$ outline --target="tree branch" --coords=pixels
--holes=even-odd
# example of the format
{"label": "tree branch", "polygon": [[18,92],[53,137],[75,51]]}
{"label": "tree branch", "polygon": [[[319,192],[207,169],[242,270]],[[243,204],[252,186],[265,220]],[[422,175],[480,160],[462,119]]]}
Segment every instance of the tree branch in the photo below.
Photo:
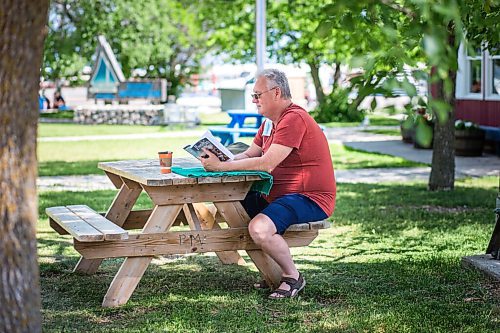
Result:
{"label": "tree branch", "polygon": [[389,0],[379,0],[382,4],[387,6],[406,15],[408,17],[412,19],[416,18],[416,14],[408,8],[400,5]]}

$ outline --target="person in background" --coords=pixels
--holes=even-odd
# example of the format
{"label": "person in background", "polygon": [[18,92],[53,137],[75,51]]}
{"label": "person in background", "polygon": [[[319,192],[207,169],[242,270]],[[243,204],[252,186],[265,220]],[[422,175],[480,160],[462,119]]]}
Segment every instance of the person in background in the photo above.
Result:
{"label": "person in background", "polygon": [[[332,161],[327,140],[322,130],[306,110],[292,102],[288,79],[284,73],[275,69],[267,69],[258,73],[252,97],[259,113],[268,118],[260,127],[250,147],[244,152],[235,156],[235,160],[222,162],[210,150],[204,149],[207,156],[200,159],[205,169],[211,171],[255,170],[270,172],[273,176],[273,186],[268,196],[255,192],[250,192],[242,203],[251,219],[248,228],[253,241],[278,264],[282,271],[281,285],[270,294],[268,298],[277,299],[295,297],[305,286],[306,282],[303,276],[298,270],[292,258],[288,245],[282,236],[290,225],[322,220],[330,216],[335,208],[336,186]],[[263,281],[256,284],[255,288],[268,288],[267,284]]]}
{"label": "person in background", "polygon": [[39,109],[41,110],[45,110],[50,109],[50,101],[45,94],[45,90],[40,90],[39,93]]}
{"label": "person in background", "polygon": [[60,92],[55,90],[54,95],[53,107],[61,110],[66,108],[65,101]]}

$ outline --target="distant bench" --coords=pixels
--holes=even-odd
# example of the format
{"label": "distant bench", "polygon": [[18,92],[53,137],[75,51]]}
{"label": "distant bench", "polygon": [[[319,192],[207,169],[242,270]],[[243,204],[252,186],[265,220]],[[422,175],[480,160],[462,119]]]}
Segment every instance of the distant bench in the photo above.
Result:
{"label": "distant bench", "polygon": [[258,133],[258,128],[238,127],[227,127],[221,126],[219,127],[213,127],[209,128],[212,134],[220,138],[223,145],[228,145],[233,143],[237,141],[239,137],[253,137]]}
{"label": "distant bench", "polygon": [[500,156],[500,127],[486,126],[479,126],[485,133],[485,140],[487,143],[492,144],[494,152],[498,156]]}

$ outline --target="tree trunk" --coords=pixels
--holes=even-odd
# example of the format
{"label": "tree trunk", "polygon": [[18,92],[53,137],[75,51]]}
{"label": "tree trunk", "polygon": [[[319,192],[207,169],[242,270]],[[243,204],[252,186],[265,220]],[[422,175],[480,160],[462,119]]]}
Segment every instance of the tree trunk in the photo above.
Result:
{"label": "tree trunk", "polygon": [[[444,190],[454,190],[455,173],[454,126],[455,90],[455,85],[456,71],[449,71],[449,77],[453,83],[453,92],[448,97],[444,92],[443,82],[439,81],[432,86],[432,94],[434,98],[444,99],[452,108],[448,113],[448,118],[444,121],[440,121],[438,116],[434,128],[434,136],[431,172],[428,185],[429,190],[433,191]],[[437,115],[434,110],[434,115]]]}
{"label": "tree trunk", "polygon": [[41,332],[39,271],[37,261],[35,225],[37,221],[36,175],[37,171],[36,150],[36,137],[38,114],[38,94],[43,43],[46,32],[45,26],[47,18],[48,0],[2,0],[0,4],[0,190],[0,332]]}
{"label": "tree trunk", "polygon": [[316,63],[310,62],[307,64],[310,66],[311,74],[315,88],[317,102],[319,104],[323,103],[324,99],[325,99],[325,95],[322,88],[321,82],[319,76],[319,67]]}
{"label": "tree trunk", "polygon": [[333,75],[333,89],[332,89],[334,92],[339,82],[340,76],[341,75],[340,64],[339,62],[335,62],[335,71]]}

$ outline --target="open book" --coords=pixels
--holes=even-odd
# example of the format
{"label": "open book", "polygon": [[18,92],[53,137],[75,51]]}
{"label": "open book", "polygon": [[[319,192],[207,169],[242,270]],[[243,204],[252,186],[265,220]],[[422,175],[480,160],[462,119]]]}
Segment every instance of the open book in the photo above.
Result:
{"label": "open book", "polygon": [[219,140],[212,135],[210,131],[206,131],[198,141],[190,145],[185,146],[184,149],[192,155],[197,158],[201,156],[205,155],[202,148],[206,148],[216,155],[221,161],[225,161],[234,159],[234,155],[227,148],[221,144]]}

